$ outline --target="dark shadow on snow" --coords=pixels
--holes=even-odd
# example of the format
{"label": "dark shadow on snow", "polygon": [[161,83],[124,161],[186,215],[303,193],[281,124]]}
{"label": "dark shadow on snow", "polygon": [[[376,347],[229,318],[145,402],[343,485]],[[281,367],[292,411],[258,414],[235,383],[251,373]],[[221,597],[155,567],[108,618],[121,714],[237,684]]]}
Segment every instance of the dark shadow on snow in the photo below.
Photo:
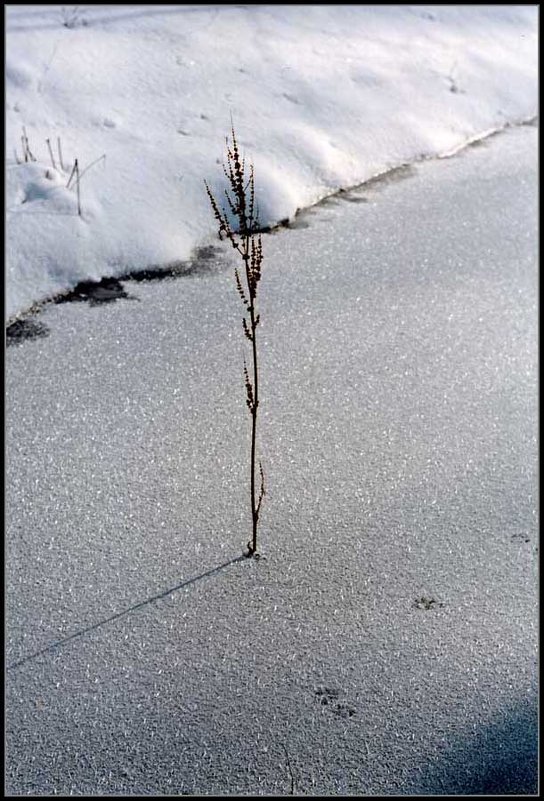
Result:
{"label": "dark shadow on snow", "polygon": [[[117,277],[105,277],[98,281],[88,280],[80,282],[71,290],[42,301],[41,305],[77,302],[87,302],[92,306],[102,305],[120,300],[141,300],[137,296],[129,294],[121,282],[125,281],[148,282],[187,277],[198,277],[219,274],[229,267],[230,263],[226,257],[224,251],[213,245],[197,247],[189,259],[161,266],[152,266],[143,269],[131,271]],[[7,344],[14,344],[23,340],[47,335],[50,331],[47,327],[30,319],[16,321],[6,327]]]}
{"label": "dark shadow on snow", "polygon": [[205,275],[211,275],[219,273],[231,265],[226,259],[223,251],[213,245],[207,245],[196,248],[190,260],[177,262],[162,266],[151,266],[144,269],[131,271],[122,275],[119,280],[140,282],[159,281],[184,277],[195,277]]}
{"label": "dark shadow on snow", "polygon": [[452,743],[445,754],[420,769],[418,777],[405,789],[403,794],[418,795],[534,795],[538,794],[538,706],[536,698],[527,698],[523,703],[504,711],[501,720],[478,726],[472,737]]}
{"label": "dark shadow on snow", "polygon": [[78,283],[74,289],[66,293],[55,298],[54,303],[58,304],[72,302],[88,302],[92,305],[97,305],[114,301],[122,298],[127,299],[130,297],[119,281],[115,278],[104,278],[99,281],[85,281]]}
{"label": "dark shadow on snow", "polygon": [[183,262],[175,262],[169,265],[145,268],[140,270],[129,271],[118,277],[106,277],[98,281],[85,281],[78,283],[74,289],[55,298],[54,303],[58,304],[72,302],[88,302],[93,306],[115,301],[119,299],[138,300],[140,299],[128,293],[121,282],[125,281],[144,282],[160,281],[185,277],[191,277],[216,273],[228,266],[220,256],[220,252],[215,246],[204,246],[196,249],[190,260]]}
{"label": "dark shadow on snow", "polygon": [[39,656],[50,652],[72,640],[73,640],[108,623],[121,618],[145,606],[163,598],[204,578],[209,577],[218,573],[227,567],[241,561],[247,561],[246,556],[241,555],[203,573],[197,576],[182,582],[142,601],[120,612],[103,619],[45,647],[21,659],[6,666],[6,670],[14,669]]}
{"label": "dark shadow on snow", "polygon": [[11,346],[16,345],[28,340],[47,337],[49,334],[49,328],[42,323],[32,318],[17,320],[6,327],[6,346]]}

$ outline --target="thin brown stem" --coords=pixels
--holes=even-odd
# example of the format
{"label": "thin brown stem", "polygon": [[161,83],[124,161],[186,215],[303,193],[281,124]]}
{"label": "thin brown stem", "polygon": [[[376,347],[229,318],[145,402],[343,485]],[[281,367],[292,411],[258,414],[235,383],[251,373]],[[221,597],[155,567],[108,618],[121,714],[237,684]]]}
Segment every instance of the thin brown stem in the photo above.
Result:
{"label": "thin brown stem", "polygon": [[259,461],[261,483],[258,500],[256,491],[257,453],[256,443],[259,399],[259,377],[256,332],[260,319],[256,306],[258,284],[261,276],[262,252],[261,240],[256,234],[258,223],[255,207],[254,172],[252,164],[249,169],[249,180],[245,175],[245,161],[241,156],[233,126],[231,144],[227,137],[227,161],[222,168],[231,190],[224,190],[228,209],[238,225],[232,225],[225,207],[219,206],[206,181],[205,186],[219,230],[219,238],[225,236],[240,255],[244,265],[245,283],[243,287],[238,269],[235,269],[236,288],[249,317],[244,316],[242,323],[245,337],[251,342],[252,358],[252,379],[244,358],[244,378],[246,393],[246,403],[252,416],[250,468],[250,486],[252,525],[252,538],[248,544],[248,556],[257,556],[257,535],[261,504],[265,493],[263,466]]}
{"label": "thin brown stem", "polygon": [[252,515],[253,528],[252,545],[252,552],[255,553],[257,546],[257,533],[258,517],[259,513],[257,508],[255,490],[256,456],[256,441],[257,419],[259,399],[258,388],[258,368],[256,334],[255,309],[253,299],[252,300],[250,310],[252,341],[253,369],[253,379],[254,401],[252,412],[252,428],[251,451],[251,493]]}
{"label": "thin brown stem", "polygon": [[66,188],[69,190],[72,179],[75,174],[76,168],[76,166],[77,160],[73,167],[66,185]]}

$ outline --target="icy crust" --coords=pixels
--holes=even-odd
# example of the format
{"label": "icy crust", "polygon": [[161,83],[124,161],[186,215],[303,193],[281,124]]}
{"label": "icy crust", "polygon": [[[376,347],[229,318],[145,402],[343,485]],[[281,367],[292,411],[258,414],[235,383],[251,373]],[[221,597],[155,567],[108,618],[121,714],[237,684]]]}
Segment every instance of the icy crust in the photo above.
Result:
{"label": "icy crust", "polygon": [[360,202],[326,202],[303,215],[308,225],[266,238],[262,290],[260,451],[268,480],[257,561],[241,557],[252,530],[248,488],[250,429],[244,394],[240,303],[230,270],[181,281],[126,282],[126,290],[139,298],[92,308],[86,303],[51,306],[36,321],[35,341],[10,350],[6,364],[6,774],[6,795],[153,796],[165,795],[254,796],[529,795],[538,792],[538,501],[537,130],[514,128],[455,159],[428,162],[355,194]]}

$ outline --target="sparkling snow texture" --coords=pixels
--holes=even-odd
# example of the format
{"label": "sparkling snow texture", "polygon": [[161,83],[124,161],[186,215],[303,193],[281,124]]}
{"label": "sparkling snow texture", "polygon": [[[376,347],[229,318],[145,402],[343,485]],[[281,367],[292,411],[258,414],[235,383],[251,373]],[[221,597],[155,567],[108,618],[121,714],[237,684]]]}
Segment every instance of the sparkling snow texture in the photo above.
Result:
{"label": "sparkling snow texture", "polygon": [[448,160],[423,163],[402,176],[326,202],[301,216],[307,227],[266,236],[261,293],[261,449],[269,491],[262,510],[260,561],[239,559],[251,531],[248,490],[249,421],[243,401],[241,310],[231,270],[221,268],[229,252],[218,248],[214,269],[152,283],[125,283],[132,298],[94,308],[84,303],[49,306],[40,315],[49,335],[10,348],[7,355],[6,586],[6,791],[13,794],[198,795],[289,795],[307,795],[536,793],[537,651],[537,131],[522,125]]}

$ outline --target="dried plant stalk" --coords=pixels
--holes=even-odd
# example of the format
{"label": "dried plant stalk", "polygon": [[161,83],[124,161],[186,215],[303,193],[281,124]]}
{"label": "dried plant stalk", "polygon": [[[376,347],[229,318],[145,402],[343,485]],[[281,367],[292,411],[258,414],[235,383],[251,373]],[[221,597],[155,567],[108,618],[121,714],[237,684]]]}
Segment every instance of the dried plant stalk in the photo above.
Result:
{"label": "dried plant stalk", "polygon": [[76,172],[76,163],[74,163],[73,167],[66,185],[66,188],[69,190],[72,179]]}
{"label": "dried plant stalk", "polygon": [[51,146],[50,140],[49,138],[45,140],[48,147],[49,152],[53,168],[56,170],[56,166]]}
{"label": "dried plant stalk", "polygon": [[22,127],[23,132],[22,141],[23,153],[25,162],[32,161],[36,161],[36,159],[32,153],[30,149],[29,142],[26,132],[25,126]]}
{"label": "dried plant stalk", "polygon": [[232,140],[226,138],[227,162],[222,166],[230,188],[225,193],[227,208],[218,204],[206,181],[205,186],[218,227],[219,238],[227,238],[242,259],[245,279],[243,284],[239,270],[235,269],[236,288],[245,309],[242,325],[244,336],[251,342],[252,362],[252,374],[251,378],[244,359],[244,380],[246,391],[246,402],[252,418],[250,470],[251,479],[250,484],[252,523],[252,538],[248,543],[248,556],[257,556],[257,535],[261,506],[265,492],[264,471],[259,461],[260,489],[257,497],[256,437],[259,400],[259,385],[258,356],[256,330],[260,322],[256,301],[263,257],[261,237],[258,233],[258,213],[255,202],[254,169],[252,164],[249,168],[249,176],[246,175],[245,162],[241,157],[233,126],[231,130]]}

